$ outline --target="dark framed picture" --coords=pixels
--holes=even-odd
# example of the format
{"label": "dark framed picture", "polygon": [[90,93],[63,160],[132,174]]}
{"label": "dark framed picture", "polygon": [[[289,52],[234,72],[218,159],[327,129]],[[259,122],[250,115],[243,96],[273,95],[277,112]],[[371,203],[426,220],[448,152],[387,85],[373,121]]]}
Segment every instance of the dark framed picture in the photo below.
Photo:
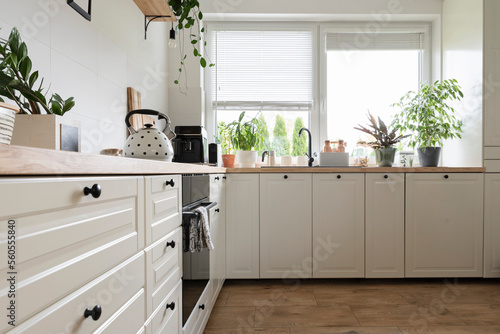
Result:
{"label": "dark framed picture", "polygon": [[67,3],[81,15],[86,19],[91,22],[91,1],[93,0],[67,0]]}

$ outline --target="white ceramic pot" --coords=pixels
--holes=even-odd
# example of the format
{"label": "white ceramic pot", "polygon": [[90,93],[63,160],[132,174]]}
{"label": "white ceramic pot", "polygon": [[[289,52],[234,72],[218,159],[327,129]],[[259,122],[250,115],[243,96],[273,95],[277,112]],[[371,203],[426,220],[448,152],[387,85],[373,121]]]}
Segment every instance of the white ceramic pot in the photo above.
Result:
{"label": "white ceramic pot", "polygon": [[257,161],[257,151],[237,151],[237,155],[236,159],[239,164],[240,169],[241,168],[255,168],[255,165]]}
{"label": "white ceramic pot", "polygon": [[19,109],[15,106],[0,102],[0,144],[5,144],[10,145],[14,128],[15,117],[16,113]]}

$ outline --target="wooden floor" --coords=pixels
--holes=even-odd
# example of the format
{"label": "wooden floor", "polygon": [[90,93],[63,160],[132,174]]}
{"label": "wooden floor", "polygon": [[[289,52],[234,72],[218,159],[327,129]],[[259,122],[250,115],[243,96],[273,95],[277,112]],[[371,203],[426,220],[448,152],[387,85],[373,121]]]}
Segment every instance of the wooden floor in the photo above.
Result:
{"label": "wooden floor", "polygon": [[222,289],[206,328],[205,334],[253,333],[294,334],[311,334],[344,333],[354,334],[377,333],[385,334],[400,333],[444,333],[448,334],[483,333],[500,333],[500,279],[426,279],[416,280],[402,279],[400,280],[307,280],[295,281],[269,280],[227,280]]}

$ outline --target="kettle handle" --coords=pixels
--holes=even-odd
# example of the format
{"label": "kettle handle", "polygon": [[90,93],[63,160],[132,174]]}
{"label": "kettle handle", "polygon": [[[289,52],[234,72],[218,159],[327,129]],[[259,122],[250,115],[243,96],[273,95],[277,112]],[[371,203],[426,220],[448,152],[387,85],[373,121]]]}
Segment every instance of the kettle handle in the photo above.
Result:
{"label": "kettle handle", "polygon": [[140,114],[147,115],[158,116],[158,119],[163,119],[166,121],[166,125],[164,130],[163,131],[163,132],[168,129],[169,133],[166,136],[170,138],[168,139],[173,139],[169,137],[175,137],[175,133],[171,130],[170,125],[170,121],[168,117],[164,114],[154,110],[148,109],[138,109],[130,111],[126,116],[125,121],[127,127],[131,134],[137,133],[137,132],[131,124],[130,119],[134,114]]}

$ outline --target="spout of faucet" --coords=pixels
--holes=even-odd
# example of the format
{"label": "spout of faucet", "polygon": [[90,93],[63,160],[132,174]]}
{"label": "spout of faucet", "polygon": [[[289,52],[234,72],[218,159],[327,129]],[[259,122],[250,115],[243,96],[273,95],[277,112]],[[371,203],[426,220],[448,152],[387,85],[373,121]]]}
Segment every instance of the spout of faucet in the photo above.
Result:
{"label": "spout of faucet", "polygon": [[306,128],[301,128],[299,132],[299,137],[301,136],[303,131],[306,131],[308,134],[308,153],[305,155],[307,155],[309,159],[308,162],[308,166],[311,167],[314,161],[314,159],[312,155],[312,138],[310,130]]}

